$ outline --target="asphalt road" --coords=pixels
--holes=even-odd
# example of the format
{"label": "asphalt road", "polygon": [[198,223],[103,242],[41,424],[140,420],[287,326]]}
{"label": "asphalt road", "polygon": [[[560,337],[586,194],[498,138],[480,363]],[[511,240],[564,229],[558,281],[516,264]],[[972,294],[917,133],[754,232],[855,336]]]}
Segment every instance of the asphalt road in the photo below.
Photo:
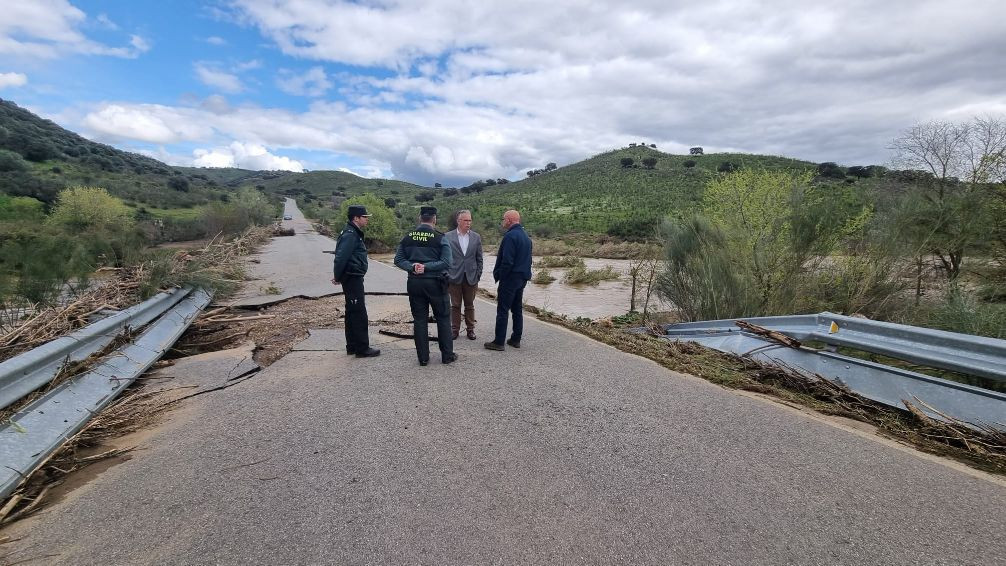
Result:
{"label": "asphalt road", "polygon": [[[726,390],[546,324],[528,319],[523,348],[499,353],[481,348],[493,321],[494,305],[479,301],[479,341],[458,341],[459,362],[419,367],[410,341],[384,341],[380,358],[347,358],[338,332],[316,333],[304,345],[242,384],[192,399],[149,437],[131,460],[110,468],[37,517],[2,534],[18,537],[17,558],[41,557],[58,564],[1006,564],[1006,484],[776,403]],[[375,266],[372,271],[393,286],[402,282],[393,268]],[[401,301],[401,297],[371,297],[369,301]]]}

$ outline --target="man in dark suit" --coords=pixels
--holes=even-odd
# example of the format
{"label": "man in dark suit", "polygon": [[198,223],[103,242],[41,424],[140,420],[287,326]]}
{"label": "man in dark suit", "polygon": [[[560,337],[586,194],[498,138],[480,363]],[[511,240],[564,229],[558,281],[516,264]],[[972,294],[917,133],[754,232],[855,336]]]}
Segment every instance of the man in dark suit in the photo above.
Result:
{"label": "man in dark suit", "polygon": [[443,235],[435,229],[437,208],[423,205],[420,212],[420,224],[404,236],[399,245],[394,260],[395,265],[408,272],[407,289],[413,320],[414,338],[419,364],[425,367],[430,361],[428,319],[431,308],[437,323],[438,340],[442,363],[449,364],[457,360],[457,354],[453,352],[453,340],[450,335],[449,302],[447,291],[447,271],[452,263],[451,250]]}
{"label": "man in dark suit", "polygon": [[511,337],[506,343],[515,348],[520,348],[523,329],[522,299],[525,286],[531,278],[532,244],[530,239],[520,223],[520,214],[515,210],[509,210],[503,214],[502,227],[505,233],[497,254],[496,262],[493,272],[494,280],[498,282],[497,299],[497,313],[495,331],[495,339],[484,344],[485,348],[503,352],[509,314],[512,314],[513,326]]}
{"label": "man in dark suit", "polygon": [[451,321],[453,338],[458,339],[462,315],[462,302],[464,306],[464,317],[468,340],[476,340],[474,300],[483,269],[483,251],[481,238],[479,234],[471,230],[472,216],[470,210],[461,210],[456,214],[457,228],[446,233],[445,237],[451,248],[453,261],[448,271],[448,290],[451,301]]}

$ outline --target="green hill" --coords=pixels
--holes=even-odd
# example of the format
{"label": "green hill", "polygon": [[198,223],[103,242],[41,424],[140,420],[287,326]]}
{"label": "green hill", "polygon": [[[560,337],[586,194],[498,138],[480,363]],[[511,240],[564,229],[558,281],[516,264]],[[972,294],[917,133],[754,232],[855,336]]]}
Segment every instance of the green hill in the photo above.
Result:
{"label": "green hill", "polygon": [[[590,233],[610,232],[622,235],[644,235],[652,232],[652,225],[663,217],[687,214],[699,206],[705,185],[728,167],[754,167],[775,170],[814,171],[817,164],[782,157],[742,154],[673,155],[643,146],[615,150],[517,182],[486,187],[479,192],[437,197],[433,203],[445,210],[471,208],[479,226],[495,224],[507,208],[516,208],[521,212],[525,224],[541,234]],[[655,157],[656,163],[652,169],[642,166],[642,160]],[[623,167],[622,158],[632,158],[633,166]]]}

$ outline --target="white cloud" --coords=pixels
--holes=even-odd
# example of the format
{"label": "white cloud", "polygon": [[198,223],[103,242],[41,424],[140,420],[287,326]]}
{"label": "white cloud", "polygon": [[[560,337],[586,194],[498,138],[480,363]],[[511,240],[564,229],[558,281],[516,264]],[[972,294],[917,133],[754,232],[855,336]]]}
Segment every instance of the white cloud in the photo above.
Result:
{"label": "white cloud", "polygon": [[251,143],[244,143],[235,141],[225,148],[216,148],[212,150],[198,149],[193,152],[193,166],[200,167],[235,167],[253,170],[274,170],[303,171],[304,167],[300,162],[284,156],[279,156],[271,153],[262,145]]}
{"label": "white cloud", "polygon": [[284,92],[294,95],[301,96],[318,97],[323,95],[333,86],[322,67],[316,66],[307,71],[306,73],[299,75],[287,70],[281,70],[280,74],[277,78],[277,86]]}
{"label": "white cloud", "polygon": [[206,85],[227,93],[238,93],[244,90],[243,86],[240,79],[237,75],[212,67],[208,63],[202,62],[194,64],[194,67],[197,78]]}
{"label": "white cloud", "polygon": [[218,36],[211,36],[206,38],[206,42],[212,45],[219,46],[227,45],[227,41],[223,38]]}
{"label": "white cloud", "polygon": [[98,25],[105,29],[112,30],[118,30],[119,26],[112,21],[106,14],[103,13],[98,15],[95,19]]}
{"label": "white cloud", "polygon": [[153,105],[131,105],[107,104],[97,111],[84,116],[83,125],[99,137],[110,141],[123,139],[162,144],[176,143],[181,141],[203,139],[210,137],[214,131],[201,123],[198,116],[187,110]]}
{"label": "white cloud", "polygon": [[19,87],[25,85],[28,80],[26,75],[22,73],[9,72],[7,73],[0,73],[0,89],[12,87]]}
{"label": "white cloud", "polygon": [[[688,3],[642,0],[630,3],[515,0],[507,3],[430,0],[424,3],[326,0],[233,0],[232,16],[257,28],[287,56],[320,62],[301,74],[280,72],[276,83],[283,91],[317,98],[306,111],[230,105],[221,96],[184,107],[116,104],[96,107],[87,119],[105,118],[111,105],[136,116],[131,120],[100,119],[96,133],[112,138],[134,135],[190,141],[234,157],[228,143],[256,144],[274,151],[289,148],[345,153],[399,178],[419,182],[467,183],[481,177],[518,177],[549,162],[567,163],[632,142],[646,141],[673,152],[701,144],[708,152],[731,149],[853,164],[887,162],[889,140],[916,121],[1003,110],[1006,75],[997,72],[1006,41],[999,22],[1006,20],[1006,4],[995,0],[971,0],[966,8],[936,0],[877,2],[808,0],[797,8],[779,0],[753,4],[726,0]],[[206,63],[220,92],[237,92],[242,86],[238,68]],[[334,76],[326,74],[323,61],[359,66]],[[339,103],[323,99],[336,91]]]}
{"label": "white cloud", "polygon": [[[65,0],[36,0],[5,3],[0,21],[0,54],[28,58],[53,58],[69,53],[135,58],[150,47],[138,36],[131,36],[130,47],[112,47],[88,38],[79,29],[87,20],[86,14]],[[96,22],[103,27],[114,29],[115,24],[99,14]]]}

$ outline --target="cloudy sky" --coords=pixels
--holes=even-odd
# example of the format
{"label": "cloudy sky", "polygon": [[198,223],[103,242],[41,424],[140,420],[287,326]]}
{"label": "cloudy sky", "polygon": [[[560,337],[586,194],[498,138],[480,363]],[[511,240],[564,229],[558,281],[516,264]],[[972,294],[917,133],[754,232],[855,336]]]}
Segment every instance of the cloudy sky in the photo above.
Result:
{"label": "cloudy sky", "polygon": [[552,162],[563,165],[633,142],[656,143],[663,151],[682,152],[697,144],[710,151],[765,153],[846,164],[887,164],[891,139],[913,123],[935,119],[965,120],[976,114],[1006,114],[1006,33],[1006,3],[1001,0],[775,1],[707,0],[553,1],[235,0],[204,1],[21,0],[4,3],[0,29],[0,95],[87,137],[179,165],[234,166],[255,169],[343,169],[365,176],[391,177],[423,184],[465,184],[482,177],[524,178],[524,171]]}

